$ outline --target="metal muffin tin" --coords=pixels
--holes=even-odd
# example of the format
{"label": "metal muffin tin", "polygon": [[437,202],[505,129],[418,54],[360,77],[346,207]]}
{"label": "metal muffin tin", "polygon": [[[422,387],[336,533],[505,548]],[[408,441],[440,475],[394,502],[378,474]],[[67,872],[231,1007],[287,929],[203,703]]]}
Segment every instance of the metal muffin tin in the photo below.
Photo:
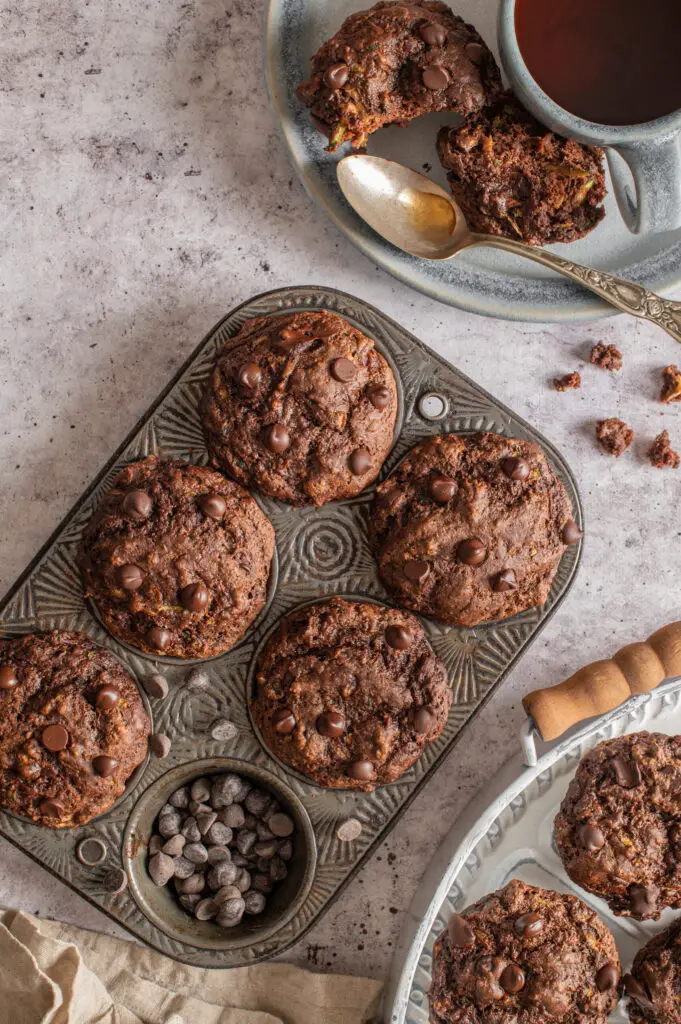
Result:
{"label": "metal muffin tin", "polygon": [[[208,460],[197,411],[202,389],[218,351],[249,317],[323,308],[337,312],[375,340],[395,371],[400,405],[394,445],[381,474],[382,479],[415,443],[436,433],[488,430],[540,443],[567,489],[579,524],[583,517],[575,480],[561,455],[536,431],[381,312],[358,299],[332,289],[305,287],[275,290],[248,301],[227,315],[205,338],[59,526],[0,605],[0,630],[5,637],[46,629],[81,630],[111,650],[140,682],[157,671],[165,675],[171,689],[166,700],[150,700],[154,731],[168,736],[173,743],[167,758],[150,757],[113,809],[82,827],[54,831],[0,810],[0,833],[132,933],[165,954],[189,964],[221,968],[248,964],[275,955],[300,938],[330,905],[457,742],[474,714],[483,706],[565,596],[578,566],[581,544],[566,549],[546,604],[502,622],[461,630],[423,619],[430,643],[448,667],[454,699],[444,732],[401,779],[370,794],[343,790],[323,790],[288,769],[264,749],[250,721],[247,698],[254,654],[279,617],[300,605],[335,594],[386,602],[392,601],[380,581],[367,539],[367,516],[373,488],[350,500],[319,508],[294,508],[264,496],[257,499],[275,527],[277,548],[267,607],[243,639],[227,654],[201,662],[147,656],[121,644],[110,636],[85,600],[75,557],[85,523],[121,468],[151,453],[205,464]],[[312,874],[291,896],[294,913],[281,912],[274,928],[266,920],[242,941],[226,942],[216,933],[214,946],[192,932],[191,917],[184,932],[162,899],[152,903],[139,877],[140,844],[145,845],[153,816],[147,791],[159,792],[159,810],[167,784],[160,778],[171,770],[183,778],[224,770],[225,759],[246,762],[255,774],[270,772],[284,802],[309,817],[312,832],[302,829],[300,878]],[[76,854],[83,840],[90,837],[103,843],[107,856],[97,864],[83,864]],[[351,817],[361,824],[361,834],[348,842],[339,839],[338,828]],[[111,894],[111,869],[126,870],[130,884],[121,892]],[[236,732],[231,740],[213,738],[226,733]]]}

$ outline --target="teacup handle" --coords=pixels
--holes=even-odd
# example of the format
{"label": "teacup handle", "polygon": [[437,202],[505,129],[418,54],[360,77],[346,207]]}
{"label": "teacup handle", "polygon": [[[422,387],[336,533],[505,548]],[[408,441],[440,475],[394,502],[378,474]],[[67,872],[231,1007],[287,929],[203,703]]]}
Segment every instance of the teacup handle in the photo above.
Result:
{"label": "teacup handle", "polygon": [[608,160],[615,194],[621,214],[629,231],[639,234],[671,231],[681,226],[681,138],[677,132],[660,140],[649,140],[613,147],[629,166],[634,179],[637,196],[633,197],[630,185],[619,161]]}

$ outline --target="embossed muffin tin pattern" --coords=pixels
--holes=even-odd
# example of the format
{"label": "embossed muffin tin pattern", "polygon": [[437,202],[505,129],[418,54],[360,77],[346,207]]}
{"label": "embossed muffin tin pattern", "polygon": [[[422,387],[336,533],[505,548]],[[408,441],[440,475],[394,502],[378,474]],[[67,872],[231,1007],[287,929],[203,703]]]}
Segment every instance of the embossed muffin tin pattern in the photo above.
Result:
{"label": "embossed muffin tin pattern", "polygon": [[[367,539],[367,515],[373,487],[354,499],[320,508],[292,508],[270,498],[257,497],[275,527],[277,549],[267,607],[242,640],[229,653],[200,663],[140,654],[112,639],[85,600],[75,558],[84,525],[121,467],[151,453],[206,464],[207,455],[198,417],[199,396],[218,351],[250,317],[304,309],[330,308],[373,338],[396,373],[400,405],[394,446],[381,474],[381,480],[416,442],[438,432],[488,430],[540,443],[568,490],[579,523],[583,522],[576,484],[564,459],[540,434],[382,313],[358,299],[331,289],[304,287],[277,290],[252,299],[228,314],[207,336],[67,516],[0,605],[0,629],[5,637],[50,628],[81,630],[116,653],[138,681],[158,671],[167,678],[171,691],[165,700],[150,700],[154,731],[172,739],[171,753],[164,759],[151,756],[112,810],[84,826],[55,832],[0,810],[0,833],[131,932],[165,954],[187,963],[210,967],[238,966],[275,955],[297,940],[330,905],[461,736],[467,723],[488,699],[564,597],[578,566],[581,544],[567,549],[562,559],[546,605],[501,622],[463,630],[423,619],[430,643],[447,666],[453,691],[452,709],[442,735],[401,779],[370,794],[348,791],[324,791],[286,768],[265,751],[251,724],[246,701],[254,654],[278,618],[297,606],[334,593],[392,603],[380,581]],[[202,949],[164,930],[145,916],[130,886],[116,896],[106,891],[105,872],[123,865],[123,836],[134,808],[147,789],[169,770],[195,760],[236,758],[268,770],[301,801],[312,822],[317,848],[316,868],[311,887],[292,918],[277,931],[235,948]],[[95,865],[83,864],[76,854],[81,842],[91,836],[106,847],[107,857]],[[361,822],[361,835],[349,842],[338,839],[337,829],[349,817]],[[215,740],[210,732],[217,721],[227,719],[237,728],[230,741]],[[132,834],[127,843],[145,842],[149,837]]]}

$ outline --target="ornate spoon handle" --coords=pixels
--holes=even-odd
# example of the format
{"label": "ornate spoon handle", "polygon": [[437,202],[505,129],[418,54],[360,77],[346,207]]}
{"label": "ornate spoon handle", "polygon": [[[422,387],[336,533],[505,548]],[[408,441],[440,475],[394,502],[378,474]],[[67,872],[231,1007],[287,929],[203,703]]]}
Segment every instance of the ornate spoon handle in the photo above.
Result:
{"label": "ornate spoon handle", "polygon": [[677,341],[681,343],[681,302],[664,299],[641,285],[619,278],[601,270],[592,269],[573,262],[551,252],[502,237],[475,235],[475,245],[496,247],[542,264],[579,283],[621,311],[652,322],[663,329]]}

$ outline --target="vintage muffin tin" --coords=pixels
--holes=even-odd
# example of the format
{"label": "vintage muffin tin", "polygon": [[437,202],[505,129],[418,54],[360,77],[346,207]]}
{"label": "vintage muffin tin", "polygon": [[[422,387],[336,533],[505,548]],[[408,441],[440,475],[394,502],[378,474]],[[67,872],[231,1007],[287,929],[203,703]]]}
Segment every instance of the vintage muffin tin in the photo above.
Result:
{"label": "vintage muffin tin", "polygon": [[[577,570],[581,544],[566,549],[546,605],[501,622],[463,630],[423,619],[430,643],[448,667],[454,699],[444,732],[401,779],[370,794],[353,791],[323,791],[267,754],[251,724],[247,699],[255,653],[279,617],[302,604],[335,594],[389,602],[367,542],[366,518],[373,488],[351,500],[323,507],[297,509],[268,498],[257,498],[275,527],[277,545],[267,606],[243,639],[227,654],[201,662],[146,656],[117,642],[108,634],[84,598],[75,558],[82,531],[98,501],[123,465],[152,453],[204,463],[208,460],[197,413],[201,391],[218,351],[249,317],[304,309],[330,308],[373,338],[395,372],[400,404],[394,446],[380,477],[385,476],[414,443],[437,432],[490,430],[540,443],[568,490],[580,526],[583,518],[576,483],[564,459],[541,435],[381,312],[358,299],[330,288],[285,288],[256,297],[229,313],[205,338],[74,507],[0,605],[0,629],[5,637],[50,628],[81,630],[114,651],[139,682],[161,672],[170,684],[167,698],[149,700],[154,732],[167,735],[172,744],[167,758],[151,756],[133,776],[126,793],[110,811],[80,828],[53,831],[0,810],[0,833],[139,938],[171,957],[198,966],[225,967],[249,964],[278,953],[298,939],[330,905],[462,735],[465,726],[488,699],[564,597]],[[296,813],[300,848],[294,857],[288,907],[275,907],[271,917],[228,937],[194,922],[146,884],[144,862],[151,824],[168,791],[187,779],[230,768],[254,774]]]}

